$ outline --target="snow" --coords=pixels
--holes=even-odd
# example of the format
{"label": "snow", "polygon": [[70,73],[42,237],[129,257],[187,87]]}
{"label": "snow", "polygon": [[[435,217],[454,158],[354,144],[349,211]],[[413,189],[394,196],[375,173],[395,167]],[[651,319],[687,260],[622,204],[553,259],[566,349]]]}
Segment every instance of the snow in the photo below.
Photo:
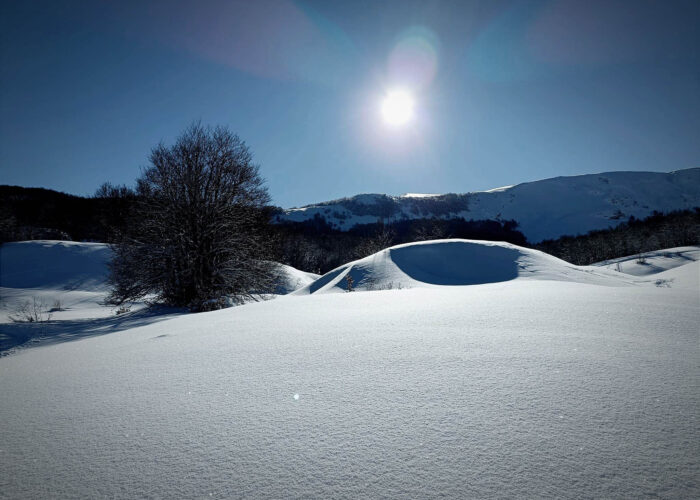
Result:
{"label": "snow", "polygon": [[447,239],[405,244],[394,246],[362,259],[340,266],[294,293],[300,295],[315,293],[338,293],[347,291],[349,275],[355,291],[371,291],[398,288],[413,288],[418,287],[472,285],[507,281],[517,279],[572,281],[613,286],[624,286],[635,282],[631,277],[615,273],[605,268],[576,266],[542,252],[517,246],[509,243],[458,239]]}
{"label": "snow", "polygon": [[644,276],[658,273],[696,261],[700,260],[700,246],[688,246],[686,247],[679,247],[655,251],[604,261],[593,265],[599,266],[629,274],[636,276]]}
{"label": "snow", "polygon": [[700,261],[696,261],[691,263],[685,264],[681,267],[675,267],[666,271],[661,272],[653,276],[652,282],[657,286],[662,287],[666,287],[683,288],[688,289],[690,294],[696,296],[696,300],[700,305]]}
{"label": "snow", "polygon": [[[161,309],[145,311],[145,303],[129,304],[130,311],[118,317],[114,316],[117,308],[105,305],[109,289],[107,284],[108,264],[112,254],[108,244],[44,240],[7,243],[0,246],[0,355],[11,348],[30,342],[34,344],[128,329],[138,325],[166,319],[182,311]],[[13,324],[9,316],[17,315],[17,308],[26,302],[33,303],[35,298],[45,312],[60,302],[60,310],[51,311],[51,322],[40,324]],[[281,265],[281,278],[276,290],[276,294],[286,294],[308,284],[319,277],[314,274],[300,271],[290,266]]]}
{"label": "snow", "polygon": [[700,304],[700,246],[687,246],[647,252],[640,254],[609,260],[594,264],[595,266],[614,270],[621,274],[649,278],[641,281],[654,284],[660,287],[686,288],[697,297]]}
{"label": "snow", "polygon": [[[664,212],[700,207],[700,168],[692,168],[668,173],[626,171],[553,178],[483,191],[448,196],[440,195],[423,200],[412,196],[387,196],[379,194],[367,194],[285,211],[277,221],[299,222],[321,216],[338,229],[347,230],[356,225],[435,216],[439,218],[463,218],[467,220],[516,220],[519,228],[531,244],[565,235],[584,234],[591,230],[613,227],[633,216],[639,219],[652,215],[654,211]],[[430,207],[426,205],[415,211],[415,204],[433,201],[439,212],[429,213]],[[393,215],[387,216],[387,206],[394,208]],[[358,206],[362,207],[361,213],[356,213]]]}
{"label": "snow", "polygon": [[[9,498],[136,497],[288,498],[369,497],[484,497],[616,498],[659,497],[696,498],[700,495],[699,410],[700,309],[697,280],[700,263],[694,262],[642,278],[602,268],[565,268],[553,257],[507,245],[442,242],[396,248],[384,252],[390,271],[412,279],[414,287],[361,293],[321,293],[293,295],[216,312],[184,315],[115,329],[108,335],[92,335],[21,350],[0,359],[0,495]],[[471,266],[465,257],[478,255],[486,260],[478,285],[440,286],[434,283],[450,276],[437,257],[452,258],[455,265]],[[430,250],[436,255],[429,283],[421,282],[415,268]],[[505,280],[493,280],[497,268],[515,264]],[[655,284],[658,278],[673,279],[668,287]],[[458,267],[454,276],[473,280]]]}
{"label": "snow", "polygon": [[514,187],[516,185],[507,185],[509,186],[504,186],[490,189],[488,190],[483,191],[487,193],[492,193],[505,191],[510,189]]}
{"label": "snow", "polygon": [[435,194],[417,193],[406,193],[402,195],[401,196],[401,197],[408,198],[431,198],[435,197],[440,196],[439,194]]}
{"label": "snow", "polygon": [[281,277],[275,293],[282,295],[293,292],[309,284],[319,278],[320,276],[316,274],[299,270],[291,266],[279,264]]}
{"label": "snow", "polygon": [[107,263],[112,255],[108,245],[101,243],[83,243],[64,241],[36,240],[23,242],[7,243],[0,246],[0,294],[3,298],[0,302],[0,323],[8,322],[8,316],[18,304],[36,297],[50,308],[58,300],[64,310],[52,313],[54,319],[65,320],[73,320],[88,317],[94,318],[108,316],[112,313],[111,309],[102,305],[108,291],[106,283],[107,271]]}

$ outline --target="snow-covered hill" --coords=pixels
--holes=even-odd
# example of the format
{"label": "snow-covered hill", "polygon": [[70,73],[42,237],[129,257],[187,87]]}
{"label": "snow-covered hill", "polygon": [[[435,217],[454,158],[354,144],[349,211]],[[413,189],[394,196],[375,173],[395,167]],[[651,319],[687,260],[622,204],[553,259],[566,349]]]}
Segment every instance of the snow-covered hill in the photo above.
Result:
{"label": "snow-covered hill", "polygon": [[[99,332],[106,333],[161,319],[174,311],[156,310],[144,311],[145,304],[130,304],[130,313],[115,317],[116,308],[104,304],[109,291],[107,283],[108,263],[112,254],[108,245],[101,243],[90,243],[44,240],[0,244],[0,353],[14,347],[29,342],[40,343],[62,337],[74,338]],[[279,283],[276,290],[276,294],[286,294],[306,285],[318,278],[315,274],[303,272],[289,266],[281,266]],[[51,319],[51,323],[37,324],[13,323],[11,317],[22,319],[25,315],[19,311],[25,303],[41,312],[39,319]]]}
{"label": "snow-covered hill", "polygon": [[552,280],[618,286],[633,283],[631,277],[603,268],[576,266],[542,252],[502,242],[490,242],[474,240],[448,239],[405,244],[389,248],[362,259],[340,266],[295,292],[299,295],[314,293],[333,293],[347,291],[349,280],[353,290],[362,291],[413,288],[418,287],[472,285],[501,282],[519,279]]}
{"label": "snow-covered hill", "polygon": [[104,317],[111,314],[111,309],[102,305],[108,292],[106,281],[108,269],[107,264],[112,254],[107,244],[97,243],[84,243],[65,241],[37,240],[24,242],[6,243],[0,246],[0,293],[3,299],[0,303],[0,323],[7,321],[7,316],[19,303],[36,298],[49,308],[58,303],[61,309],[51,313],[55,320],[91,317]]}
{"label": "snow-covered hill", "polygon": [[284,296],[277,299],[209,313],[183,315],[154,323],[145,321],[25,349],[0,360],[0,498],[220,498],[243,497],[266,498],[698,498],[700,494],[698,440],[700,357],[699,263],[672,256],[668,258],[689,263],[654,275],[638,277],[601,267],[574,268],[548,256],[509,245],[472,242],[441,242],[398,247],[346,267],[380,277],[384,259],[388,279],[410,280],[414,287],[361,293],[320,293]]}
{"label": "snow-covered hill", "polygon": [[655,211],[664,212],[679,209],[690,209],[700,206],[700,167],[667,173],[647,172],[615,172],[567,177],[558,177],[485,191],[462,194],[389,196],[381,194],[367,194],[286,210],[277,217],[277,221],[305,221],[319,216],[338,229],[346,230],[357,224],[374,223],[381,219],[387,222],[405,219],[438,217],[445,218],[459,217],[469,220],[516,220],[519,224],[519,228],[531,243],[564,235],[582,234],[594,229],[603,229],[627,220],[631,216],[642,219]]}
{"label": "snow-covered hill", "polygon": [[700,247],[696,246],[687,246],[641,253],[640,254],[613,259],[594,264],[594,266],[603,267],[613,270],[636,276],[645,276],[657,274],[686,264],[700,260]]}
{"label": "snow-covered hill", "polygon": [[280,264],[280,279],[275,291],[278,294],[282,295],[294,292],[295,291],[308,285],[320,277],[318,274],[302,271],[290,266]]}

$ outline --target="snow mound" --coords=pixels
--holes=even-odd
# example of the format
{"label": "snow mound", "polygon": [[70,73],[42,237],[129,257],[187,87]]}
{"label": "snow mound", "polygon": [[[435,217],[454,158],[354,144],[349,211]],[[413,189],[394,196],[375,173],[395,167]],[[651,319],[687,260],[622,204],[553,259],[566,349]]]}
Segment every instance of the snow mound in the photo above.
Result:
{"label": "snow mound", "polygon": [[52,320],[69,320],[88,317],[95,318],[109,316],[112,309],[103,305],[109,289],[106,282],[111,251],[108,245],[101,243],[89,243],[62,241],[37,240],[2,244],[0,248],[0,293],[4,299],[0,303],[0,323],[11,321],[10,317],[22,303],[38,301],[42,309],[54,308]]}
{"label": "snow mound", "polygon": [[45,288],[71,290],[81,289],[95,291],[104,289],[107,275],[107,264],[112,255],[108,245],[101,243],[87,243],[62,241],[39,240],[8,243],[3,244],[0,248],[0,263],[2,271],[0,275],[0,286],[12,288]]}
{"label": "snow mound", "polygon": [[658,287],[672,288],[683,288],[692,290],[697,304],[700,304],[700,261],[695,261],[684,265],[675,267],[665,271],[650,276],[652,283]]}
{"label": "snow mound", "polygon": [[[104,303],[110,290],[107,283],[108,265],[112,252],[108,244],[42,240],[7,243],[0,246],[0,357],[13,349],[32,344],[55,342],[71,338],[79,338],[127,329],[139,325],[162,320],[178,314],[178,310],[159,308],[147,310],[144,302],[129,304],[129,312],[115,315],[116,309]],[[280,265],[280,278],[273,296],[287,294],[314,281],[318,275],[301,271],[289,266]],[[50,321],[41,325],[34,325],[20,320],[27,317],[20,312],[24,304],[37,305],[43,314],[42,318]]]}
{"label": "snow mound", "polygon": [[661,273],[700,260],[700,246],[686,246],[653,251],[604,261],[592,265],[606,268],[635,276],[646,276]]}
{"label": "snow mound", "polygon": [[347,291],[350,276],[353,289],[366,291],[416,287],[473,285],[502,282],[518,279],[533,279],[567,281],[608,285],[619,285],[631,282],[617,273],[606,269],[576,266],[542,252],[517,246],[509,243],[458,239],[447,239],[397,245],[337,268],[294,293],[301,295],[315,293],[329,293]]}
{"label": "snow mound", "polygon": [[700,359],[698,290],[649,286],[608,287],[567,282],[516,279],[496,285],[431,287],[369,293],[290,296],[209,313],[191,314],[85,338],[28,349],[0,359],[0,498],[564,498],[700,498],[698,431]]}
{"label": "snow mound", "polygon": [[275,294],[280,295],[288,294],[308,285],[320,277],[320,275],[299,270],[291,266],[279,264],[280,278],[275,290]]}

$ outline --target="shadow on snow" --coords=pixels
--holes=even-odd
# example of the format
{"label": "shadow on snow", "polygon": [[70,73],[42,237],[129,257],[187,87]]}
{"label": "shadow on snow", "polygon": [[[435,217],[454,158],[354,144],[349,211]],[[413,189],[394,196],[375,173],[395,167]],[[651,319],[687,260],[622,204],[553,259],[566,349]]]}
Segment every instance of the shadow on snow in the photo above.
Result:
{"label": "shadow on snow", "polygon": [[0,324],[0,356],[11,354],[18,348],[22,348],[49,345],[118,332],[147,325],[174,317],[183,313],[182,309],[155,306],[137,311],[109,317],[54,321],[42,323],[16,323]]}

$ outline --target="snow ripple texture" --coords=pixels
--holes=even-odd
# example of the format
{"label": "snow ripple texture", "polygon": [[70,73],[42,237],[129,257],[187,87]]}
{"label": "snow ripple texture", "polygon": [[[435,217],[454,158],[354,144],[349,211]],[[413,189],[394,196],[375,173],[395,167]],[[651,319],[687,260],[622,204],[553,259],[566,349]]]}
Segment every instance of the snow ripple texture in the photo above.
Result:
{"label": "snow ripple texture", "polygon": [[[435,498],[700,498],[700,333],[700,299],[698,289],[700,262],[691,262],[642,281],[611,286],[605,273],[605,283],[523,279],[467,286],[436,286],[362,292],[290,296],[216,312],[182,316],[105,335],[25,349],[0,359],[0,498]],[[671,286],[654,286],[658,275]]]}

